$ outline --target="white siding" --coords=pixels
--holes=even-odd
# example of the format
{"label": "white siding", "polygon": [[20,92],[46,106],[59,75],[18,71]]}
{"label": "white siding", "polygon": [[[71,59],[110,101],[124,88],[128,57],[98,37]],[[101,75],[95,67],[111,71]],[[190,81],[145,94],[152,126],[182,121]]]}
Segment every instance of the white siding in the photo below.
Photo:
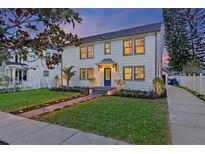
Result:
{"label": "white siding", "polygon": [[[72,86],[90,86],[90,84],[88,80],[79,80],[79,69],[82,68],[94,68],[95,70],[95,77],[97,81],[97,86],[104,86],[104,74],[103,70],[99,71],[97,66],[96,63],[98,63],[104,59],[107,58],[111,58],[114,62],[118,63],[117,67],[117,71],[112,70],[112,74],[111,78],[112,78],[111,85],[113,88],[114,84],[114,80],[117,79],[123,79],[123,66],[145,66],[145,80],[143,81],[134,81],[136,80],[129,81],[125,81],[125,89],[136,89],[147,90],[152,89],[152,81],[155,76],[155,44],[157,44],[157,46],[161,46],[160,42],[155,43],[155,33],[149,34],[143,36],[145,40],[145,54],[139,55],[135,55],[135,54],[128,56],[123,56],[123,42],[124,38],[114,40],[110,40],[111,46],[111,54],[107,56],[104,52],[104,43],[108,41],[103,42],[99,42],[93,43],[94,47],[94,59],[89,59],[81,60],[80,57],[80,53],[79,48],[71,47],[65,48],[63,54],[63,65],[64,67],[75,66],[74,70],[78,73],[71,79],[70,84]],[[157,47],[157,54],[159,60],[161,57],[161,47]],[[133,39],[133,54],[134,52],[134,38],[138,37],[139,36],[135,36],[131,37],[128,37]],[[161,71],[160,63],[160,59],[157,65]],[[157,36],[158,37],[157,41],[161,41],[159,33]]]}

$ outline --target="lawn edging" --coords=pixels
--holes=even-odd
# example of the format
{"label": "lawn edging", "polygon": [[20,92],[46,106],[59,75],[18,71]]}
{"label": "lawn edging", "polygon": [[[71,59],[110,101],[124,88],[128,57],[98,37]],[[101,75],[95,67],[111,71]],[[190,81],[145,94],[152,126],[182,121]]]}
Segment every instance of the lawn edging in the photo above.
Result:
{"label": "lawn edging", "polygon": [[175,86],[181,88],[189,92],[197,97],[203,101],[205,101],[205,96],[196,91],[193,90],[183,86],[179,85],[177,86]]}

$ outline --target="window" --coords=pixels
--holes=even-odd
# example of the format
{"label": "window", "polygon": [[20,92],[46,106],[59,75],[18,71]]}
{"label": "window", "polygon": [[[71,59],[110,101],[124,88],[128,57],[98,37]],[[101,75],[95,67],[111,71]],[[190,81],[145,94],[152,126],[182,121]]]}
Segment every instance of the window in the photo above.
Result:
{"label": "window", "polygon": [[94,78],[94,68],[88,68],[87,71],[87,79],[89,80],[93,80]]}
{"label": "window", "polygon": [[88,53],[87,58],[89,59],[94,58],[94,47],[95,46],[92,45],[88,46]]}
{"label": "window", "polygon": [[135,78],[134,76],[135,80],[144,80],[145,77],[144,72],[144,66],[135,66],[135,71],[134,69],[135,73]]}
{"label": "window", "polygon": [[124,50],[123,48],[124,54],[125,55],[131,55],[132,53],[132,40],[124,40],[123,44]]}
{"label": "window", "polygon": [[27,70],[24,70],[23,73],[23,80],[26,81],[27,81]]}
{"label": "window", "polygon": [[43,72],[43,76],[46,77],[50,76],[49,75],[49,71],[48,70],[44,70]]}
{"label": "window", "polygon": [[15,55],[15,62],[18,63],[19,61],[18,55]]}
{"label": "window", "polygon": [[81,47],[80,50],[80,59],[86,59],[86,47]]}
{"label": "window", "polygon": [[111,47],[110,43],[105,43],[105,54],[110,54],[111,52]]}
{"label": "window", "polygon": [[45,55],[45,60],[48,61],[50,60],[50,56],[51,56],[50,52],[46,52]]}
{"label": "window", "polygon": [[130,66],[128,67],[123,67],[123,79],[126,80],[132,80],[132,67]]}
{"label": "window", "polygon": [[135,54],[143,54],[144,52],[144,38],[139,38],[141,39],[136,39],[135,42]]}
{"label": "window", "polygon": [[86,68],[80,68],[80,80],[86,80]]}

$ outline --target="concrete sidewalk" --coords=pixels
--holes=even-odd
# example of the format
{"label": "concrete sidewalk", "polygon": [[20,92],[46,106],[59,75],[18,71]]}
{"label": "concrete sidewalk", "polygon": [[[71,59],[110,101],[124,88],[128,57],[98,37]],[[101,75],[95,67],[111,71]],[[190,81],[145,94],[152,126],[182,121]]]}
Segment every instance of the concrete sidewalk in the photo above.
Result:
{"label": "concrete sidewalk", "polygon": [[124,142],[123,142],[113,139],[110,138],[97,135],[91,133],[83,132],[79,130],[69,128],[51,124],[46,123],[28,119],[21,117],[15,116],[11,114],[5,113],[0,111],[0,141],[3,141],[10,144],[25,145],[58,145],[62,144],[69,145],[105,145],[128,144]]}
{"label": "concrete sidewalk", "polygon": [[193,145],[200,144],[205,144],[205,102],[183,89],[167,85],[168,101],[168,103],[170,119],[172,138],[172,144],[177,144],[181,145],[188,144],[195,144]]}

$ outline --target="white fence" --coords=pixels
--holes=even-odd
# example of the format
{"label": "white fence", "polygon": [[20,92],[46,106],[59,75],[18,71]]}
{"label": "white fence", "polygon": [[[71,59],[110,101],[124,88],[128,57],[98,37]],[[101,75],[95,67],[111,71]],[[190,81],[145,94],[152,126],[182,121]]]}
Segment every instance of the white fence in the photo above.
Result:
{"label": "white fence", "polygon": [[192,75],[186,76],[176,76],[176,78],[181,86],[183,86],[198,92],[201,94],[205,95],[205,75],[204,77],[201,73],[200,76],[194,76],[196,75],[190,76]]}

